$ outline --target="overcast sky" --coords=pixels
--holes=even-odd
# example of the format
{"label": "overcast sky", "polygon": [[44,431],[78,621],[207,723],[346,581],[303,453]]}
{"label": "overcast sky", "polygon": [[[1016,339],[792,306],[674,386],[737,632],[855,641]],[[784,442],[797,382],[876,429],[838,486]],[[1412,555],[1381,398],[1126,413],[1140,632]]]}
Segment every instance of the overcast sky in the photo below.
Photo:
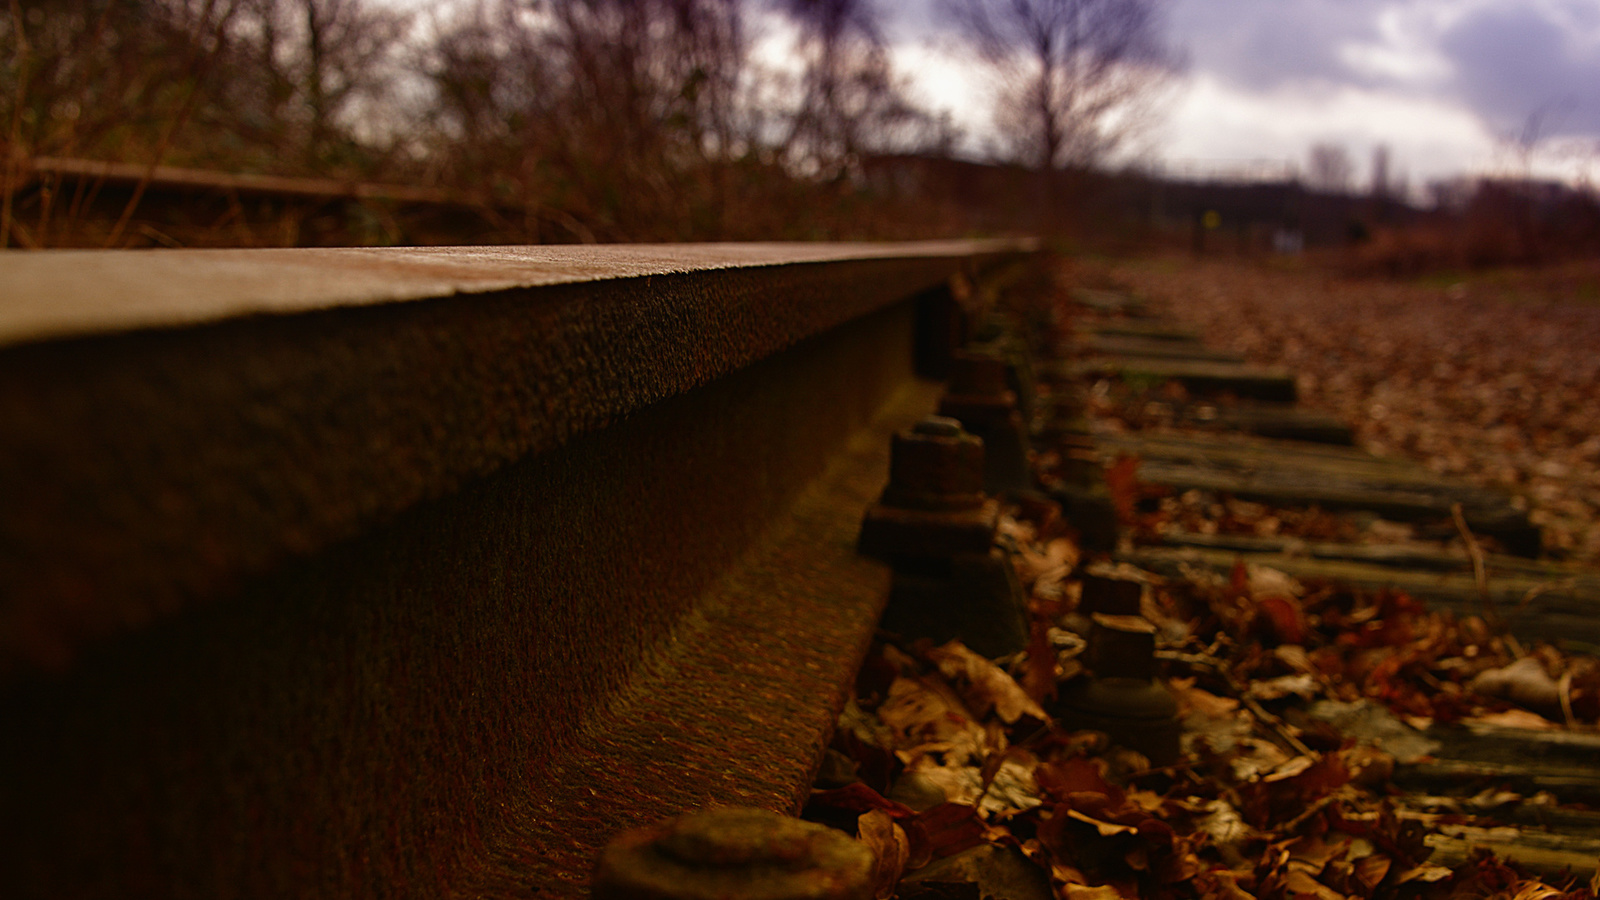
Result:
{"label": "overcast sky", "polygon": [[[1507,170],[1519,164],[1511,141],[1535,121],[1541,139],[1532,158],[1537,169],[1600,180],[1600,0],[1167,0],[1167,35],[1187,62],[1186,73],[1167,91],[1163,123],[1147,142],[1150,153],[1173,169],[1228,169],[1258,161],[1303,164],[1311,143],[1334,142],[1346,146],[1363,179],[1375,145],[1390,146],[1393,169],[1407,174],[1414,184],[1455,173]],[[948,38],[940,38],[931,0],[881,0],[898,60],[915,82],[925,104],[950,109],[958,121],[980,135],[988,129],[986,84],[971,64],[957,62]]]}

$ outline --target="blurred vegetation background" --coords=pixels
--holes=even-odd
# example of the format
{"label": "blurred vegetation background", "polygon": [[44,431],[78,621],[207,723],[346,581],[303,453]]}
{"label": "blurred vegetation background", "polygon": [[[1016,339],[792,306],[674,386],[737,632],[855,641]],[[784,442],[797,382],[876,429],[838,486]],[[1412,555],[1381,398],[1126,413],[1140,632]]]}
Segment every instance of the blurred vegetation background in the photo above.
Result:
{"label": "blurred vegetation background", "polygon": [[0,41],[0,247],[256,246],[904,238],[1031,232],[1114,252],[1154,248],[1280,254],[1334,247],[1345,266],[1386,274],[1567,259],[1600,253],[1600,209],[1593,192],[1513,176],[1436,186],[1425,204],[1378,177],[1370,187],[1348,185],[1349,163],[1328,147],[1313,148],[1308,177],[1173,179],[1139,167],[1122,151],[1152,120],[1181,67],[1161,25],[1162,0],[938,0],[939,25],[993,74],[992,131],[979,140],[917,104],[892,62],[878,11],[869,0],[469,0],[416,7],[389,0],[5,0]]}

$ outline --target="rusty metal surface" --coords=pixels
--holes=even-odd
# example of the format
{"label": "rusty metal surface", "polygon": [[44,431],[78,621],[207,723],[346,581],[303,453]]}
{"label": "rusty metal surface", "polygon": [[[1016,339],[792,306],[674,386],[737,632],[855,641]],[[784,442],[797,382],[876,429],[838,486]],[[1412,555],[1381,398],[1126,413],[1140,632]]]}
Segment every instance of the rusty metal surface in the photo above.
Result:
{"label": "rusty metal surface", "polygon": [[[66,327],[93,333],[0,348],[0,628],[0,683],[29,670],[61,670],[89,643],[144,626],[198,601],[233,595],[242,581],[337,543],[529,455],[542,453],[900,299],[941,286],[953,273],[970,271],[1004,244],[952,243],[883,246],[563,248],[379,251],[233,251],[4,254],[0,259],[0,334],[15,340]],[[176,317],[189,325],[98,334]]]}
{"label": "rusty metal surface", "polygon": [[99,160],[53,157],[35,157],[24,165],[23,176],[50,176],[91,179],[99,183],[125,185],[145,183],[158,187],[174,187],[242,194],[259,193],[321,199],[371,199],[444,204],[471,205],[484,203],[484,199],[445,189],[333,179],[237,173],[163,165],[155,166]]}
{"label": "rusty metal surface", "polygon": [[853,551],[861,510],[882,487],[890,433],[928,410],[935,392],[911,381],[912,309],[900,303],[541,455],[517,461],[318,553],[290,559],[208,602],[156,610],[138,627],[84,649],[62,674],[32,673],[0,690],[0,865],[11,897],[580,896],[596,848],[615,830],[712,802],[793,807],[886,595],[887,570]]}
{"label": "rusty metal surface", "polygon": [[0,251],[0,346],[35,340],[199,324],[256,314],[284,314],[578,283],[669,276],[766,267],[862,261],[916,260],[960,265],[977,258],[1032,251],[1036,244],[1028,239],[886,243],[774,243],[650,245],[107,251]]}
{"label": "rusty metal surface", "polygon": [[[664,271],[662,247],[533,262],[516,252],[0,255],[0,297],[19,298],[0,346],[0,734],[0,862],[10,897],[579,896],[596,848],[616,829],[708,803],[794,808],[887,593],[886,567],[854,553],[860,519],[886,480],[889,435],[930,410],[935,390],[914,380],[918,315],[958,272],[970,278],[996,246],[957,244],[935,248],[698,249]],[[34,315],[56,290],[71,292],[52,326]]]}
{"label": "rusty metal surface", "polygon": [[889,592],[889,569],[853,553],[859,518],[849,515],[871,501],[884,483],[889,435],[925,414],[937,394],[936,386],[912,386],[898,395],[871,426],[859,432],[822,478],[807,491],[781,526],[711,592],[669,643],[664,641],[625,692],[587,721],[578,740],[555,765],[537,771],[520,803],[509,805],[504,829],[487,843],[481,861],[457,887],[460,897],[583,897],[597,850],[619,830],[708,805],[748,805],[797,814]]}

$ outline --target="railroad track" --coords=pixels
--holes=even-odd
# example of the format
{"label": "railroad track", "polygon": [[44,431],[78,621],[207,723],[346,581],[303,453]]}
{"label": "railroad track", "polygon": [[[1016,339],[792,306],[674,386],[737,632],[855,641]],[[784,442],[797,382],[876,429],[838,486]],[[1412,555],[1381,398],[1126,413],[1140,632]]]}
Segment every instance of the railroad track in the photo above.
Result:
{"label": "railroad track", "polygon": [[243,174],[182,167],[39,156],[22,165],[11,199],[13,213],[3,245],[34,249],[41,247],[285,247],[506,242],[595,242],[592,230],[560,211],[447,189],[340,179]]}
{"label": "railroad track", "polygon": [[[1151,570],[1174,575],[1183,565],[1225,570],[1239,560],[1273,566],[1293,575],[1337,579],[1373,588],[1392,586],[1464,615],[1481,611],[1487,600],[1525,638],[1600,644],[1600,631],[1590,614],[1600,603],[1600,576],[1591,569],[1540,560],[1540,533],[1511,494],[1441,476],[1410,460],[1376,457],[1354,447],[1349,426],[1294,405],[1294,373],[1225,359],[1136,299],[1103,291],[1089,293],[1078,353],[1064,374],[1088,383],[1104,397],[1099,407],[1113,425],[1093,441],[1103,463],[1128,458],[1152,508],[1163,505],[1175,514],[1157,528],[1141,531],[1123,559]],[[1200,529],[1184,524],[1184,497],[1191,506],[1244,500],[1258,519],[1282,510],[1321,515],[1327,536],[1306,536],[1238,519]],[[1477,542],[1491,544],[1481,580],[1462,541],[1464,528]],[[1139,331],[1166,336],[1129,345],[1121,336]]]}
{"label": "railroad track", "polygon": [[[1483,617],[1521,639],[1591,653],[1600,645],[1600,574],[1589,568],[1539,559],[1540,535],[1510,494],[1442,477],[1408,460],[1375,457],[1355,448],[1349,426],[1294,405],[1294,373],[1228,358],[1136,297],[1115,291],[1078,290],[1076,344],[1057,376],[1075,380],[1101,415],[1092,444],[1101,465],[1125,472],[1124,490],[1140,497],[1135,524],[1115,558],[1148,572],[1177,579],[1260,566],[1310,581],[1353,586],[1368,592],[1396,590],[1462,617]],[[1432,828],[1433,863],[1458,867],[1480,847],[1549,877],[1593,875],[1600,850],[1600,817],[1589,811],[1598,798],[1600,739],[1590,727],[1568,732],[1513,727],[1437,725],[1409,736],[1423,744],[1399,751],[1393,782],[1396,803]],[[1492,544],[1491,553],[1472,552],[1468,542]],[[1363,727],[1347,720],[1341,725],[1360,735]],[[1295,534],[1309,523],[1320,535]]]}
{"label": "railroad track", "polygon": [[[1088,549],[1172,577],[1248,564],[1412,594],[1469,613],[1489,599],[1523,636],[1591,640],[1597,578],[1536,560],[1537,535],[1508,499],[1354,451],[1348,427],[1293,405],[1293,373],[1250,369],[1117,292],[1080,292],[1080,343],[1070,360],[1040,363],[1040,380],[1083,387],[1104,426],[1082,430],[1070,388],[1034,395],[1025,356],[1000,332],[977,355],[957,352],[997,289],[1037,265],[1026,241],[895,244],[24,254],[0,264],[0,495],[0,721],[18,739],[0,743],[0,862],[19,896],[584,896],[599,847],[622,828],[710,805],[800,809],[875,629],[967,642],[994,657],[1026,645],[1010,564],[994,548],[998,494],[1040,504],[1026,461],[1029,441],[1084,471],[1124,478],[1117,498],[1094,482],[1053,491]],[[1487,787],[1594,802],[1589,736],[1482,729],[1429,734],[1444,751],[1404,762],[1395,780],[1422,807],[1455,816]],[[1515,807],[1501,831],[1437,830],[1441,860],[1487,844],[1555,870],[1591,854],[1600,830],[1582,809]],[[1248,520],[1314,518],[1323,540],[1285,529],[1189,528],[1201,509]],[[970,456],[970,438],[936,410],[985,438],[982,472],[945,465]],[[1481,567],[1450,543],[1463,533],[1495,542]],[[1113,519],[1138,484],[1131,543]],[[1158,513],[1178,527],[1140,528],[1137,517]]]}

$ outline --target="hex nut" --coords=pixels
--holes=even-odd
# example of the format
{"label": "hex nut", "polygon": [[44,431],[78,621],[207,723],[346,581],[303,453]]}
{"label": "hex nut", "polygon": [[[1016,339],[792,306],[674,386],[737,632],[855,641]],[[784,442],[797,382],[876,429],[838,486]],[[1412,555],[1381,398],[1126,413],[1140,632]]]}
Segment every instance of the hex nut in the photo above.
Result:
{"label": "hex nut", "polygon": [[1089,648],[1093,676],[1070,682],[1049,709],[1067,729],[1103,731],[1114,743],[1144,754],[1154,766],[1170,765],[1178,759],[1182,728],[1175,696],[1156,678],[1155,627],[1142,617],[1093,614]]}
{"label": "hex nut", "polygon": [[1141,616],[1098,613],[1092,614],[1092,629],[1090,637],[1090,659],[1095,676],[1101,678],[1123,678],[1148,680],[1155,676],[1157,667],[1155,657],[1155,627]]}
{"label": "hex nut", "polygon": [[718,808],[689,813],[667,822],[623,832],[602,851],[591,889],[593,900],[869,900],[875,857],[869,848],[835,829],[765,810],[750,808]]}
{"label": "hex nut", "polygon": [[891,451],[890,482],[882,497],[882,504],[902,509],[939,510],[965,510],[979,508],[984,504],[983,483],[984,446],[982,440],[962,430],[959,422],[949,418],[930,416],[908,431],[899,433],[892,438]]}

